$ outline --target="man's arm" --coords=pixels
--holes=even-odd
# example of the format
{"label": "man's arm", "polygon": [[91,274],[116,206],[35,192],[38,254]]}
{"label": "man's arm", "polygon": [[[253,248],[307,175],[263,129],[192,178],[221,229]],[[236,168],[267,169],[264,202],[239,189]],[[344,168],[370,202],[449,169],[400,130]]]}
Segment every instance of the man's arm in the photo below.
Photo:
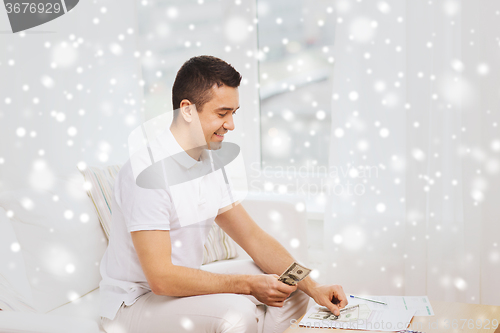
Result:
{"label": "man's arm", "polygon": [[[243,275],[226,275],[214,274],[181,266],[176,266],[171,263],[171,244],[169,231],[153,230],[155,231],[136,231],[131,233],[134,246],[139,257],[141,265],[152,291],[156,294],[160,294],[172,296],[190,296],[203,294],[224,293],[250,294],[249,276]],[[190,285],[189,289],[183,286]]]}
{"label": "man's arm", "polygon": [[283,306],[284,299],[297,288],[288,286],[278,281],[276,276],[266,275],[235,275],[217,274],[171,264],[171,244],[169,231],[152,230],[154,231],[135,231],[130,233],[144,273],[153,292],[158,295],[177,296],[189,296],[220,293],[248,294],[253,295],[263,303],[273,306]]}
{"label": "man's arm", "polygon": [[[248,253],[259,267],[266,273],[281,275],[295,260],[285,248],[275,239],[259,227],[242,206],[241,204],[237,204],[236,206],[217,216],[215,220],[220,227]],[[308,276],[302,281],[298,283],[298,288],[314,299],[317,303],[328,307],[333,313],[338,314],[338,307],[342,308],[347,304],[347,300],[341,286],[337,285],[320,285]]]}
{"label": "man's arm", "polygon": [[[267,274],[274,274],[281,275],[295,260],[287,250],[273,237],[260,228],[245,210],[241,204],[238,204],[232,208],[217,216],[215,220],[220,227],[248,253],[256,264]],[[317,284],[314,280],[306,278],[309,283],[299,284],[299,288],[303,287],[305,292]]]}

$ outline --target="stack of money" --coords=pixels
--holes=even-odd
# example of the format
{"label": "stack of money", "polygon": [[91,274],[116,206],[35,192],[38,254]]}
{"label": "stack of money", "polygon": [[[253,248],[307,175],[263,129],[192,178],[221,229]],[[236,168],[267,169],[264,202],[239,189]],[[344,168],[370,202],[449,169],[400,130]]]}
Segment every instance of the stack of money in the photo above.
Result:
{"label": "stack of money", "polygon": [[306,268],[296,262],[293,262],[287,269],[284,273],[282,273],[278,280],[286,284],[293,286],[307,277],[307,276],[311,271],[311,269]]}

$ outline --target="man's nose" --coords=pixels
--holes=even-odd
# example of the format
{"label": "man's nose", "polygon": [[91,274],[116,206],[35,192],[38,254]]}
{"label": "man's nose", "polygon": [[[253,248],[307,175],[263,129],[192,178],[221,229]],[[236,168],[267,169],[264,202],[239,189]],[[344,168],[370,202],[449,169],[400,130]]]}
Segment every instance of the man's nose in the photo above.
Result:
{"label": "man's nose", "polygon": [[224,128],[231,131],[234,130],[235,126],[234,124],[233,117],[231,114],[228,119],[227,119],[223,125]]}

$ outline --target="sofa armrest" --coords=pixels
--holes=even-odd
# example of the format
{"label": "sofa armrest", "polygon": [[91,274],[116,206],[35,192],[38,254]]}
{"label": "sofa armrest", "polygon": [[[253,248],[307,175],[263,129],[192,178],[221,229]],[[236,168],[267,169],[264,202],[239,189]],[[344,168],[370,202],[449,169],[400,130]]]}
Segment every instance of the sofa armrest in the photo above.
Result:
{"label": "sofa armrest", "polygon": [[70,332],[75,333],[100,333],[97,323],[89,319],[33,313],[24,312],[0,311],[0,332],[9,333],[66,333]]}

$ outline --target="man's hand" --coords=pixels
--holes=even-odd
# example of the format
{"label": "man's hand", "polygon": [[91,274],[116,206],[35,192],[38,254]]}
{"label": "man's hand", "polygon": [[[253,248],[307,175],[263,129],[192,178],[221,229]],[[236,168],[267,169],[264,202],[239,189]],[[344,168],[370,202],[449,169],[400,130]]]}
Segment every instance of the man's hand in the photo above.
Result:
{"label": "man's hand", "polygon": [[341,285],[316,285],[311,292],[311,296],[317,304],[327,307],[332,313],[338,316],[340,315],[339,309],[344,308],[348,303],[346,296]]}
{"label": "man's hand", "polygon": [[283,307],[285,301],[289,295],[297,289],[297,286],[291,286],[279,281],[278,280],[279,276],[275,274],[264,274],[260,275],[254,275],[250,281],[251,295],[253,296],[261,302],[269,306],[279,307]]}

